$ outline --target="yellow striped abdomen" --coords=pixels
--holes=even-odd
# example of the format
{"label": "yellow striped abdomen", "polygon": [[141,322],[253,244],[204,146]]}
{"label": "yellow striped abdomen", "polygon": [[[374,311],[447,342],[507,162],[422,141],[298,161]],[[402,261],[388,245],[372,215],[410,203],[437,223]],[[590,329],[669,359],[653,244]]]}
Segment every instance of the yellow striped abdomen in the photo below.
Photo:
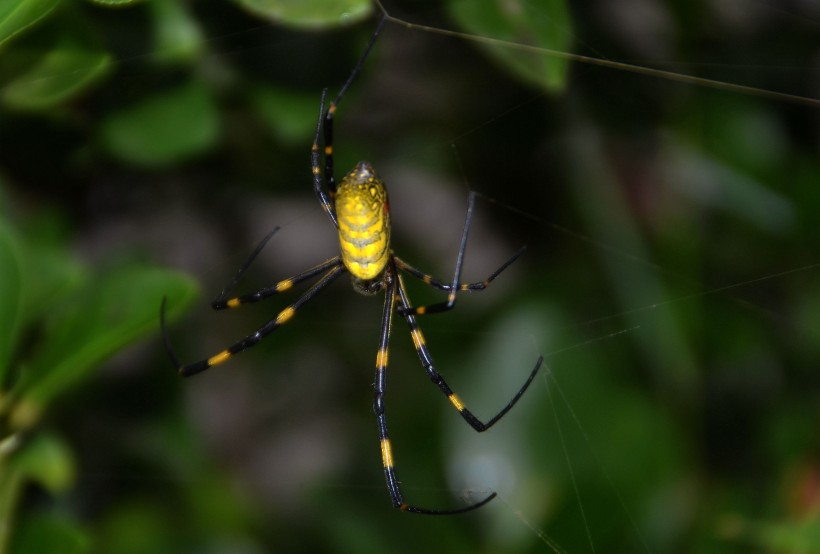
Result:
{"label": "yellow striped abdomen", "polygon": [[366,162],[361,162],[339,182],[335,197],[335,206],[339,229],[339,236],[342,262],[354,278],[363,281],[373,281],[381,276],[390,258],[390,221],[387,194],[384,184],[376,175],[371,165]]}

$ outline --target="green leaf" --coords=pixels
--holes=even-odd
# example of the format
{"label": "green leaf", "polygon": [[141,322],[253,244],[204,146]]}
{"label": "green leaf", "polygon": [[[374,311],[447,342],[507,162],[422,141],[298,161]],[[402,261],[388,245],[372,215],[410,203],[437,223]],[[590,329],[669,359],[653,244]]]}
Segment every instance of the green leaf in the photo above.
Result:
{"label": "green leaf", "polygon": [[42,433],[37,435],[23,445],[20,450],[14,454],[8,462],[9,466],[15,471],[17,471],[28,480],[33,480],[54,494],[66,491],[72,486],[75,480],[75,465],[71,452],[65,444],[54,436]]}
{"label": "green leaf", "polygon": [[[552,92],[560,91],[565,87],[568,62],[543,50],[567,52],[571,45],[572,32],[569,10],[563,0],[449,0],[448,5],[451,14],[465,32],[482,37],[512,43],[508,45],[486,42],[480,43],[482,48],[508,70],[523,80]],[[512,44],[533,47],[540,50],[531,51],[518,48]]]}
{"label": "green leaf", "polygon": [[30,362],[20,388],[20,398],[12,413],[12,425],[16,428],[28,428],[36,423],[48,403],[82,381],[104,360],[135,341],[158,331],[159,309],[162,298],[166,295],[173,301],[169,310],[171,317],[195,298],[197,288],[195,283],[185,276],[164,269],[126,266],[89,283],[85,290],[57,309],[47,323],[45,335],[35,357]]}
{"label": "green leaf", "polygon": [[161,167],[180,162],[206,150],[214,144],[218,136],[219,126],[218,112],[213,100],[203,85],[197,82],[191,82],[147,98],[136,104],[111,114],[102,124],[101,139],[105,148],[115,156],[131,164],[146,167]]}
{"label": "green leaf", "polygon": [[22,525],[15,523],[15,514],[23,488],[27,482],[34,481],[53,493],[63,492],[73,485],[75,478],[75,465],[71,453],[64,443],[52,435],[41,434],[27,440],[19,434],[6,437],[3,442],[3,450],[0,454],[0,523],[0,552],[8,552],[9,537],[15,538],[11,551],[23,553],[34,552],[84,552],[70,548],[74,544],[71,539],[63,536],[66,548],[60,546],[55,548],[53,544],[40,542],[48,533],[43,528],[31,533],[26,528],[26,521]]}
{"label": "green leaf", "polygon": [[793,515],[780,521],[758,521],[750,520],[740,516],[724,517],[719,528],[722,537],[734,543],[753,546],[749,547],[750,551],[773,552],[816,553],[820,544],[820,513],[816,508],[799,517]]}
{"label": "green leaf", "polygon": [[277,23],[303,29],[318,29],[350,24],[362,20],[370,14],[372,9],[372,0],[233,0],[239,5],[254,14]]}
{"label": "green leaf", "polygon": [[2,87],[2,101],[11,108],[23,110],[41,110],[50,108],[70,100],[82,93],[104,76],[112,65],[112,56],[77,31],[73,33],[64,30],[55,36],[38,35],[38,40],[32,41],[8,53],[12,65],[22,66],[22,70]]}
{"label": "green leaf", "polygon": [[11,550],[11,554],[51,553],[70,554],[85,554],[91,551],[91,541],[88,535],[71,522],[57,515],[47,514],[38,514],[23,519],[14,535]]}
{"label": "green leaf", "polygon": [[11,359],[15,349],[16,342],[21,326],[21,299],[22,277],[19,254],[20,250],[16,238],[4,222],[0,221],[0,275],[2,279],[0,283],[0,384],[5,383],[5,378],[9,370]]}
{"label": "green leaf", "polygon": [[115,504],[107,511],[96,536],[101,551],[110,554],[136,554],[140,553],[169,554],[184,551],[179,544],[173,526],[168,526],[168,521],[174,519],[174,514],[168,503],[164,503],[158,499],[154,501],[129,499]]}
{"label": "green leaf", "polygon": [[0,46],[27,29],[33,26],[48,16],[60,2],[60,0],[4,0],[0,5]]}
{"label": "green leaf", "polygon": [[24,325],[33,323],[42,318],[51,308],[86,282],[88,277],[85,267],[72,257],[69,251],[63,245],[41,244],[30,240],[25,243],[26,255],[23,260],[24,285],[22,291],[23,321]]}
{"label": "green leaf", "polygon": [[278,139],[286,143],[296,144],[311,139],[315,131],[319,100],[315,93],[307,94],[265,85],[256,85],[250,91],[251,104],[262,120]]}
{"label": "green leaf", "polygon": [[154,1],[149,4],[154,20],[155,40],[154,58],[160,63],[176,63],[193,61],[204,49],[202,33],[196,21],[189,13],[184,4],[175,0],[166,0],[164,1]]}
{"label": "green leaf", "polygon": [[[62,244],[55,244],[55,237],[40,237],[33,240],[29,236],[23,242],[4,222],[0,221],[0,306],[0,384],[7,385],[5,378],[11,366],[12,357],[17,347],[16,343],[22,329],[40,319],[53,305],[83,282],[84,270],[79,263],[73,260]],[[30,217],[26,224],[27,230],[39,234],[51,221]]]}

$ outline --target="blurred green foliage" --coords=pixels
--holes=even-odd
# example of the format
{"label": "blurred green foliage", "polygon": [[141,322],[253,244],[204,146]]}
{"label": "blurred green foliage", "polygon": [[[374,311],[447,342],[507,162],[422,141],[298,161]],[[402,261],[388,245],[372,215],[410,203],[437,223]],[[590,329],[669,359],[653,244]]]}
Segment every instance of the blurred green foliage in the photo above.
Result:
{"label": "blurred green foliage", "polygon": [[[158,310],[167,296],[173,340],[186,362],[213,354],[276,314],[288,298],[211,317],[197,290],[219,291],[262,235],[283,226],[240,288],[253,291],[334,255],[335,238],[310,189],[309,153],[322,88],[339,91],[372,31],[379,7],[367,1],[8,0],[0,5],[0,552],[20,553],[503,552],[820,552],[820,440],[818,434],[820,143],[816,60],[820,50],[816,8],[761,1],[737,10],[725,2],[639,3],[640,9],[604,2],[465,0],[384,3],[393,17],[488,39],[445,36],[391,21],[336,115],[336,175],[365,156],[389,178],[397,252],[409,262],[446,278],[460,235],[467,185],[480,193],[465,275],[479,280],[524,242],[529,252],[482,294],[462,295],[455,311],[420,320],[441,372],[475,412],[486,417],[510,397],[540,352],[546,369],[518,406],[493,431],[478,436],[465,426],[422,373],[403,323],[394,325],[388,409],[398,471],[410,502],[444,508],[493,488],[500,498],[476,513],[452,518],[421,518],[391,510],[382,481],[370,392],[380,304],[334,285],[260,346],[195,379],[179,381],[158,340]],[[747,94],[577,64],[549,55],[552,50],[619,60],[759,88],[763,94]],[[766,96],[768,90],[816,99],[801,106]],[[410,284],[415,303],[435,302],[437,294]]]}
{"label": "blurred green foliage", "polygon": [[[24,231],[9,227],[6,218],[0,228],[0,272],[3,276],[3,285],[0,289],[0,330],[4,339],[0,348],[1,415],[3,434],[0,468],[0,518],[3,522],[0,549],[9,551],[9,533],[20,526],[19,536],[13,536],[12,552],[88,551],[88,539],[65,519],[35,512],[18,523],[16,511],[25,487],[33,481],[53,494],[65,494],[75,482],[73,455],[63,441],[39,427],[49,406],[64,400],[91,378],[100,364],[126,346],[156,330],[156,304],[164,294],[173,294],[177,304],[176,311],[194,298],[195,285],[184,276],[140,263],[121,264],[104,271],[91,272],[71,256],[62,238],[48,230],[53,224],[30,213]],[[57,544],[65,544],[65,550],[57,549]]]}
{"label": "blurred green foliage", "polygon": [[[564,59],[544,55],[544,51],[569,52],[572,46],[572,32],[569,9],[563,1],[539,3],[521,3],[517,5],[509,5],[502,2],[474,2],[455,1],[447,3],[455,21],[469,34],[509,43],[503,47],[493,43],[481,43],[489,54],[497,58],[503,68],[516,74],[522,79],[551,91],[561,91],[565,85],[568,63]],[[532,47],[528,54],[518,49],[510,48],[511,44]]]}

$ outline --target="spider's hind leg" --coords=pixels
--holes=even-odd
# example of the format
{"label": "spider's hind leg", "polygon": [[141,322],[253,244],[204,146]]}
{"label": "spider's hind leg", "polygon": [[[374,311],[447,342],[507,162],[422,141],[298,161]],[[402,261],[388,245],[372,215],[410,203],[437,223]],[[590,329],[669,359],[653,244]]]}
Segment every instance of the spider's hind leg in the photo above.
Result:
{"label": "spider's hind leg", "polygon": [[380,447],[384,472],[388,490],[393,507],[408,512],[429,515],[451,515],[471,511],[484,505],[496,496],[494,492],[477,502],[461,508],[444,510],[422,508],[409,504],[404,501],[394,463],[394,459],[386,421],[384,399],[386,392],[386,384],[388,361],[388,346],[393,312],[397,298],[395,291],[397,285],[398,277],[394,267],[390,266],[385,276],[385,299],[380,330],[379,344],[376,359],[376,370],[374,384],[374,412],[376,416],[379,434]]}

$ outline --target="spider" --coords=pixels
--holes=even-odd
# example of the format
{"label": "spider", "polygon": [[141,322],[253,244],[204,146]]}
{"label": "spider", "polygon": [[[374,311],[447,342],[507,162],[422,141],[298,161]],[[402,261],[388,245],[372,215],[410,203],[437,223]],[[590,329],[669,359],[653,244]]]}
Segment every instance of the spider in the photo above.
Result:
{"label": "spider", "polygon": [[[360,161],[336,186],[333,168],[333,118],[340,101],[360,71],[386,20],[383,18],[349,77],[333,102],[325,109],[327,89],[323,91],[320,102],[319,117],[311,150],[311,167],[314,190],[326,214],[339,233],[340,254],[304,272],[252,293],[233,297],[229,295],[248,268],[278,229],[274,229],[259,243],[232,280],[212,303],[214,310],[229,309],[256,302],[289,290],[295,285],[321,274],[320,278],[299,298],[254,332],[211,357],[186,365],[180,364],[171,346],[165,322],[165,299],[160,309],[160,321],[165,347],[172,362],[181,375],[187,377],[227,361],[235,355],[255,345],[293,317],[299,309],[344,273],[350,273],[354,290],[366,296],[385,292],[376,360],[373,407],[377,421],[381,454],[386,483],[393,506],[405,512],[434,515],[457,514],[480,508],[496,496],[495,492],[479,501],[457,509],[427,509],[405,502],[396,473],[385,412],[386,381],[388,362],[388,344],[393,316],[396,311],[407,323],[418,356],[428,376],[468,424],[478,432],[486,431],[502,418],[519,400],[533,380],[543,361],[540,356],[524,384],[501,411],[485,423],[477,418],[449,386],[437,369],[416,319],[420,315],[445,312],[454,308],[457,291],[478,291],[486,289],[492,281],[523,253],[523,247],[482,282],[466,283],[459,281],[474,205],[474,193],[469,194],[466,218],[452,282],[444,282],[413,267],[394,254],[390,247],[390,217],[386,188],[369,163]],[[400,272],[404,272],[431,287],[448,293],[446,301],[426,306],[412,306]],[[323,131],[324,169],[318,142]]]}

